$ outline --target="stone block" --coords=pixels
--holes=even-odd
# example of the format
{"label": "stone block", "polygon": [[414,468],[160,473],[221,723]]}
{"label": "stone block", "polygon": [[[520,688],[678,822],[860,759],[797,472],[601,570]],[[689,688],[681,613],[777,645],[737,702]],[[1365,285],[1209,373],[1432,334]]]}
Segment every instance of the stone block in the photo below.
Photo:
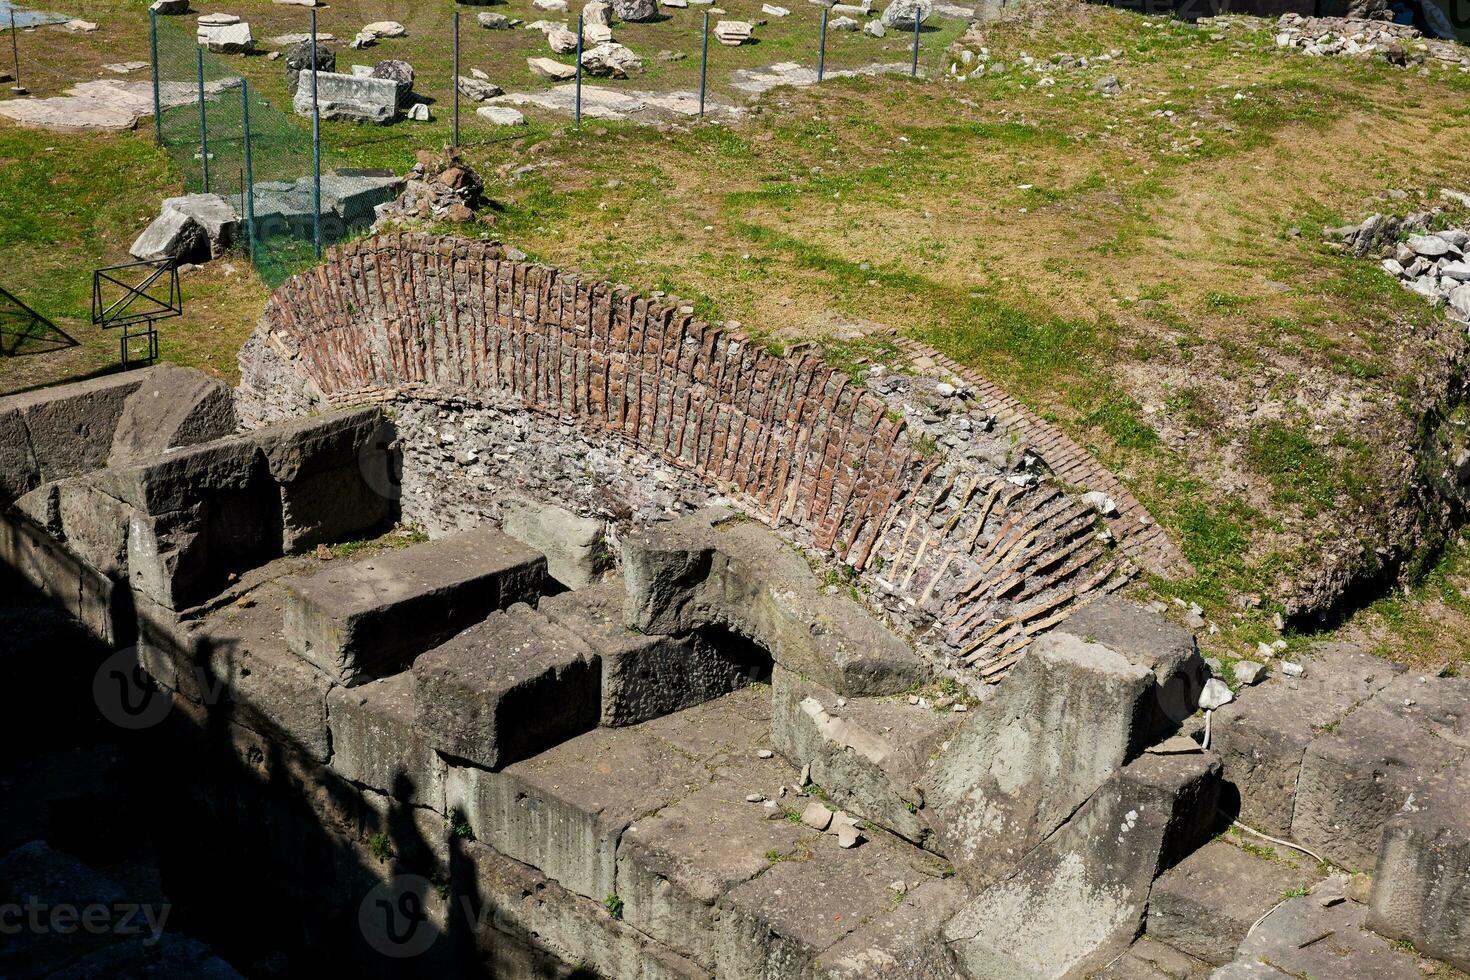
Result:
{"label": "stone block", "polygon": [[713,509],[664,525],[644,529],[623,539],[623,569],[627,586],[624,621],[649,633],[681,634],[706,626],[724,627],[749,638],[768,650],[775,662],[845,695],[895,693],[927,678],[927,668],[909,647],[854,601],[842,595],[827,595],[804,560],[776,535],[749,522],[728,520],[729,513]]}
{"label": "stone block", "polygon": [[[862,927],[875,924],[879,918],[911,900],[921,916],[925,911],[921,896],[929,876],[914,859],[923,852],[878,839],[853,850],[840,849],[832,836],[824,835],[813,842],[810,858],[782,861],[754,879],[733,887],[719,903],[718,937],[714,952],[717,976],[774,978],[816,976],[818,959]],[[906,891],[901,895],[892,884],[903,881]],[[932,926],[937,929],[944,919],[935,915]],[[836,959],[846,959],[846,951],[838,950]]]}
{"label": "stone block", "polygon": [[58,515],[69,549],[101,573],[120,579],[127,577],[128,549],[128,531],[133,511],[129,506],[102,491],[87,477],[64,480],[55,485],[58,499]]}
{"label": "stone block", "polygon": [[1367,925],[1387,938],[1409,941],[1421,953],[1450,963],[1461,970],[1470,972],[1470,814],[1463,802],[1470,794],[1470,767],[1461,766],[1458,776],[1460,793],[1457,804],[1397,814],[1386,823],[1374,873]]}
{"label": "stone block", "polygon": [[265,456],[268,471],[280,488],[283,553],[293,553],[367,533],[383,525],[391,516],[397,484],[390,476],[398,471],[393,432],[377,408],[337,412],[287,421],[257,431],[253,436]]}
{"label": "stone block", "polygon": [[104,467],[125,401],[143,384],[149,373],[136,370],[0,398],[0,503],[8,503],[41,484],[79,475]]}
{"label": "stone block", "polygon": [[208,261],[211,255],[208,233],[193,217],[178,211],[166,209],[135,239],[129,249],[134,258],[146,261],[175,260],[179,263]]}
{"label": "stone block", "polygon": [[1027,854],[1012,876],[991,885],[963,907],[946,926],[945,937],[966,970],[978,977],[1034,978],[1084,975],[1120,954],[1138,934],[1152,882],[1163,868],[1206,840],[1217,797],[1221,763],[1211,754],[1169,756],[1145,755],[1114,773],[1055,834]]}
{"label": "stone block", "polygon": [[1273,836],[1290,836],[1302,759],[1308,745],[1324,730],[1337,724],[1354,705],[1366,700],[1402,671],[1399,667],[1343,643],[1315,647],[1305,676],[1293,679],[1274,671],[1263,683],[1242,692],[1236,700],[1213,712],[1211,749],[1221,755],[1227,786],[1225,807],[1247,825]]}
{"label": "stone block", "polygon": [[1217,967],[1231,961],[1252,925],[1282,900],[1283,893],[1311,884],[1318,876],[1314,868],[1309,869],[1289,860],[1274,860],[1252,854],[1223,840],[1212,841],[1160,876],[1150,893],[1147,923],[1149,936]]}
{"label": "stone block", "polygon": [[525,605],[516,605],[485,620],[418,658],[413,667],[418,726],[438,752],[493,770],[520,760],[596,726],[600,708],[600,665],[595,655],[576,636]]}
{"label": "stone block", "polygon": [[[654,943],[631,926],[609,916],[599,900],[576,895],[541,873],[474,840],[464,845],[464,854],[473,871],[474,901],[470,902],[477,944],[494,967],[492,975],[505,977],[528,975],[571,978],[587,975],[645,980],[692,980],[709,976],[689,962]],[[546,950],[561,960],[561,964],[534,963],[535,974],[527,973],[525,950],[514,948],[518,942]]]}
{"label": "stone block", "polygon": [[232,605],[195,620],[182,620],[167,609],[140,606],[138,647],[140,661],[151,675],[186,699],[206,707],[210,724],[231,723],[245,727],[318,763],[325,763],[332,752],[327,717],[327,694],[331,682],[287,651],[280,627],[284,596],[270,588],[255,592],[252,605]]}
{"label": "stone block", "polygon": [[714,954],[718,938],[718,902],[730,889],[767,871],[777,861],[817,846],[819,834],[784,818],[768,819],[766,808],[746,802],[747,787],[744,781],[719,780],[651,816],[640,818],[624,832],[617,850],[616,892],[624,900],[623,919],[642,932],[712,972],[716,967]]}
{"label": "stone block", "polygon": [[766,667],[738,637],[722,644],[720,637],[698,632],[680,637],[650,635],[630,630],[622,624],[623,583],[618,580],[542,599],[540,612],[568,629],[591,647],[601,661],[601,724],[612,726],[635,724],[679,711],[731,692],[764,675]]}
{"label": "stone block", "polygon": [[237,242],[240,234],[240,218],[232,204],[224,197],[217,194],[199,193],[164,199],[161,207],[163,212],[172,211],[191,217],[204,232],[209,248],[209,258],[218,258]]}
{"label": "stone block", "polygon": [[316,77],[316,105],[322,119],[374,124],[389,124],[395,119],[399,106],[397,81],[389,79],[321,71],[314,72],[304,67],[298,77],[298,84],[293,103],[295,114],[310,118],[313,111],[313,92],[312,75]]}
{"label": "stone block", "polygon": [[1049,836],[1146,743],[1154,711],[1155,676],[1149,664],[1134,662],[1124,653],[1059,631],[1042,637],[997,688],[993,697],[970,712],[947,748],[926,772],[923,787],[938,848],[977,883],[987,884],[1006,874],[1026,852]]}
{"label": "stone block", "polygon": [[965,980],[957,962],[942,941],[942,927],[970,896],[958,879],[931,878],[919,879],[911,878],[905,881],[906,890],[901,894],[891,889],[893,907],[879,913],[819,955],[815,964],[819,976],[833,980]]}
{"label": "stone block", "polygon": [[41,485],[18,498],[12,505],[16,513],[33,522],[36,527],[59,539],[62,535],[60,504],[60,489],[65,480]]}
{"label": "stone block", "polygon": [[107,463],[111,467],[125,466],[177,447],[195,445],[230,436],[237,429],[232,392],[222,381],[199,371],[165,364],[156,366],[147,372],[138,388],[125,400],[114,432]]}
{"label": "stone block", "polygon": [[581,589],[597,581],[612,559],[603,542],[605,524],[597,519],[581,517],[553,504],[546,504],[520,497],[509,497],[500,502],[503,531],[546,555],[550,577],[570,589]]}
{"label": "stone block", "polygon": [[1369,700],[1350,711],[1334,729],[1322,734],[1307,747],[1301,766],[1292,825],[1292,837],[1341,866],[1357,870],[1370,870],[1376,861],[1384,825],[1397,812],[1463,805],[1463,787],[1454,777],[1466,758],[1465,739],[1470,730],[1470,678],[1441,678],[1422,682],[1418,675],[1408,674],[1397,677]]}
{"label": "stone block", "polygon": [[932,757],[958,725],[959,715],[909,704],[903,698],[851,698],[839,707],[836,694],[778,667],[773,671],[771,742],[795,766],[810,766],[810,777],[839,807],[921,846],[930,843],[933,834],[921,781]]}
{"label": "stone block", "polygon": [[1199,696],[1209,676],[1191,631],[1172,623],[1153,611],[1115,596],[1105,596],[1075,612],[1062,628],[1074,635],[1123,653],[1133,662],[1147,666],[1154,674],[1152,713],[1148,728],[1154,738],[1175,730],[1198,710]]}
{"label": "stone block", "polygon": [[1210,965],[1169,946],[1144,936],[1139,938],[1127,952],[1101,970],[1089,975],[1088,980],[1202,980],[1210,974]]}
{"label": "stone block", "polygon": [[403,669],[416,656],[498,609],[538,595],[544,576],[544,558],[492,528],[481,528],[391,553],[376,554],[354,563],[331,567],[310,577],[289,580],[284,632],[290,649],[339,683],[350,686]]}
{"label": "stone block", "polygon": [[328,713],[332,747],[331,767],[345,778],[407,804],[445,812],[444,779],[448,768],[415,727],[413,677],[407,672],[352,688],[334,687],[328,695]]}
{"label": "stone block", "polygon": [[616,892],[617,843],[631,824],[709,785],[712,776],[705,766],[681,754],[668,743],[635,727],[593,730],[497,772],[453,765],[448,777],[447,804],[451,812],[462,810],[476,837],[509,856],[536,867],[570,891],[599,902]]}

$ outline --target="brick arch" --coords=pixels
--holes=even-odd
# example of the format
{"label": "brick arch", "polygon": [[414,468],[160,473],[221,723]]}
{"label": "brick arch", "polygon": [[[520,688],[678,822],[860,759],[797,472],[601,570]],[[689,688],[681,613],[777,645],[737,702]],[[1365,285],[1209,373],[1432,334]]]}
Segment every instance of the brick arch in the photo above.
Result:
{"label": "brick arch", "polygon": [[[915,467],[903,420],[890,417],[884,404],[812,355],[786,360],[745,339],[622,288],[551,268],[509,261],[498,244],[404,234],[374,238],[331,249],[324,263],[282,285],[267,302],[260,332],[304,380],[302,410],[312,401],[341,404],[424,389],[507,393],[538,412],[577,418],[734,494],[770,525],[790,522],[808,531],[815,545],[861,562]],[[241,383],[247,401],[280,380],[246,370]]]}
{"label": "brick arch", "polygon": [[[247,425],[339,405],[451,398],[477,404],[514,404],[663,462],[735,501],[748,515],[852,564],[890,614],[907,621],[938,662],[981,679],[996,680],[1038,634],[1134,575],[1136,561],[1155,570],[1180,569],[1177,553],[1134,499],[1079,447],[999,390],[935,353],[904,340],[905,349],[973,382],[1013,441],[1047,460],[1066,482],[1017,480],[1008,473],[922,450],[909,438],[904,421],[879,398],[813,356],[777,357],[738,333],[719,329],[627,289],[557,269],[508,260],[499,244],[399,233],[332,248],[321,265],[288,281],[270,296],[260,326],[242,350],[237,409]],[[1114,496],[1119,514],[1108,522],[1117,547],[1098,535],[1098,517],[1075,490],[1078,485]]]}

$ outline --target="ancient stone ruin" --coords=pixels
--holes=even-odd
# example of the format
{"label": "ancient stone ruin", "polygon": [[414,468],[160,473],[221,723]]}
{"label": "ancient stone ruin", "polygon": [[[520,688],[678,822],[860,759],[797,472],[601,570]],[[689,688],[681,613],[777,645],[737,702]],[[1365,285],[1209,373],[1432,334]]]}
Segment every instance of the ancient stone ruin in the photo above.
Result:
{"label": "ancient stone ruin", "polygon": [[[1083,451],[988,383],[919,345],[894,341],[895,361],[859,385],[809,352],[786,357],[627,289],[507,258],[499,245],[403,234],[348,244],[276,291],[241,356],[240,388],[163,366],[0,399],[0,557],[111,647],[130,648],[151,689],[142,740],[164,880],[181,906],[202,902],[221,920],[269,907],[287,967],[490,976],[960,978],[1262,974],[1261,963],[1294,976],[1419,975],[1417,962],[1389,940],[1470,969],[1469,680],[1415,675],[1343,647],[1232,693],[1201,659],[1191,633],[1117,594],[1140,568],[1168,576],[1184,563],[1139,504]],[[231,962],[239,948],[203,914],[190,921]]]}

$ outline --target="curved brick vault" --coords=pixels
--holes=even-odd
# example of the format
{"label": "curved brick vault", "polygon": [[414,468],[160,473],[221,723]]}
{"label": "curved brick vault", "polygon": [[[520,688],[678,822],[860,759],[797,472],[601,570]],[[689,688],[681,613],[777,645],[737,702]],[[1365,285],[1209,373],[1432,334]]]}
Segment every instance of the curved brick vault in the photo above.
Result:
{"label": "curved brick vault", "polygon": [[[1036,634],[1133,575],[1136,563],[1163,574],[1187,567],[1140,505],[1080,448],[987,382],[927,349],[904,340],[904,353],[974,385],[1013,454],[997,466],[949,452],[913,432],[903,413],[810,353],[789,359],[626,289],[542,266],[509,261],[498,244],[416,235],[375,237],[331,250],[323,264],[286,282],[270,297],[259,328],[241,352],[240,415],[248,425],[337,405],[442,399],[516,405],[643,453],[731,498],[744,512],[806,545],[831,553],[861,574],[880,604],[907,621],[939,664],[996,679]],[[1102,490],[1118,504],[1102,535],[1101,519],[1071,488]]]}

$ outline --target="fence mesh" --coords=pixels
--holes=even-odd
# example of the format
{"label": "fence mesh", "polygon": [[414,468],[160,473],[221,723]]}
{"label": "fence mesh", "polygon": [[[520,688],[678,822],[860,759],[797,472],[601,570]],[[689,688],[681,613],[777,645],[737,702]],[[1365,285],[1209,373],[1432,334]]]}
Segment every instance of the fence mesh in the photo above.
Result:
{"label": "fence mesh", "polygon": [[[242,241],[264,281],[275,286],[314,260],[319,242],[322,249],[362,231],[374,221],[376,205],[394,197],[398,180],[386,172],[367,172],[350,167],[347,160],[323,142],[319,187],[314,177],[311,119],[288,114],[258,93],[228,62],[208,51],[179,17],[155,20],[159,100],[158,137],[184,179],[187,192],[219,194],[229,200],[242,219]],[[310,73],[303,73],[300,84],[309,85]]]}
{"label": "fence mesh", "polygon": [[[323,9],[320,19],[321,50],[335,52],[337,72],[377,71],[384,59],[411,59],[416,77],[401,95],[397,123],[382,128],[329,121],[322,123],[320,183],[314,181],[312,120],[309,112],[298,113],[282,76],[290,58],[285,37],[255,38],[256,57],[212,53],[199,43],[195,17],[151,18],[160,107],[156,133],[191,193],[212,192],[232,201],[248,233],[242,241],[263,279],[273,286],[313,263],[318,250],[362,232],[375,220],[374,207],[396,195],[399,184],[393,172],[360,170],[361,162],[406,168],[417,149],[439,145],[482,146],[517,139],[515,127],[500,127],[477,117],[475,96],[461,97],[458,140],[451,125],[457,90],[451,52],[455,49],[454,12],[434,4],[404,12],[408,35],[360,53],[341,43],[369,11],[350,1]],[[622,119],[626,102],[656,104],[637,118],[665,113],[691,124],[698,101],[702,13],[691,8],[688,16],[647,24],[618,24],[617,36],[639,51],[671,49],[646,58],[647,70],[623,82],[587,76],[582,120]],[[759,45],[725,47],[712,35],[723,15],[710,17],[709,88],[710,119],[721,121],[757,93],[779,84],[808,85],[815,81],[822,19],[810,5],[793,6],[788,16],[772,20],[770,38]],[[531,114],[555,113],[572,122],[572,83],[536,77],[527,67],[528,57],[570,67],[574,56],[553,54],[541,31],[486,30],[475,15],[460,18],[461,75],[472,93],[478,84],[473,76],[503,80],[516,93],[513,104],[532,107]],[[911,33],[893,29],[882,41],[856,31],[850,17],[846,30],[828,30],[823,65],[827,77],[879,70],[907,74],[911,67]],[[958,31],[925,23],[917,68],[929,75],[942,69],[944,48]],[[274,12],[256,16],[258,34],[284,30],[296,38],[307,37],[308,18]],[[412,104],[427,121],[409,122],[401,118]],[[284,50],[267,69],[264,49]],[[299,84],[310,85],[310,72],[302,73]]]}

